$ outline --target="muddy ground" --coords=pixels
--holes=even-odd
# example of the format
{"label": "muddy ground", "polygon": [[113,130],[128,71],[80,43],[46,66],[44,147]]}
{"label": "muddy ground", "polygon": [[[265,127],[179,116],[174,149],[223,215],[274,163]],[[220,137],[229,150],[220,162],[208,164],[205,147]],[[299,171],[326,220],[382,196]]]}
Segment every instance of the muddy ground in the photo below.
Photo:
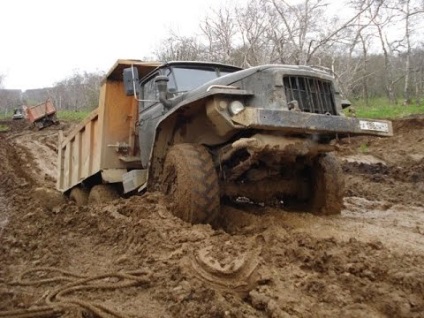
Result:
{"label": "muddy ground", "polygon": [[205,225],[191,226],[174,217],[167,211],[164,198],[158,193],[118,200],[110,204],[80,207],[60,199],[53,191],[56,177],[56,145],[58,129],[70,129],[70,124],[33,132],[24,122],[2,121],[0,125],[9,126],[9,131],[0,133],[0,317],[424,317],[424,118],[414,117],[394,122],[396,136],[388,139],[363,137],[340,140],[339,154],[346,175],[347,191],[341,216],[323,217],[252,205],[224,206],[220,215],[221,224],[215,228]]}

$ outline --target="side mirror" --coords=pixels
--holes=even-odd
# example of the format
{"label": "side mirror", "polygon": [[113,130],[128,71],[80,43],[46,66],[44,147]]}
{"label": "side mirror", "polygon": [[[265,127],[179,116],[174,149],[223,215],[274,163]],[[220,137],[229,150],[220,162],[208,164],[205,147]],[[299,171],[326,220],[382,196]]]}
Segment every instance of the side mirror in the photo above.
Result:
{"label": "side mirror", "polygon": [[160,75],[155,78],[155,82],[158,88],[159,94],[166,94],[167,92],[167,84],[169,80],[167,76],[163,75]]}
{"label": "side mirror", "polygon": [[342,109],[343,109],[347,108],[351,106],[351,102],[349,100],[345,99],[341,101],[341,103]]}
{"label": "side mirror", "polygon": [[126,96],[136,96],[139,92],[139,80],[138,69],[133,66],[129,68],[125,68],[123,71],[123,79],[125,92]]}
{"label": "side mirror", "polygon": [[164,75],[160,75],[155,78],[155,82],[157,86],[159,94],[159,100],[165,107],[169,109],[172,106],[170,101],[167,98],[168,81],[169,81],[168,77]]}

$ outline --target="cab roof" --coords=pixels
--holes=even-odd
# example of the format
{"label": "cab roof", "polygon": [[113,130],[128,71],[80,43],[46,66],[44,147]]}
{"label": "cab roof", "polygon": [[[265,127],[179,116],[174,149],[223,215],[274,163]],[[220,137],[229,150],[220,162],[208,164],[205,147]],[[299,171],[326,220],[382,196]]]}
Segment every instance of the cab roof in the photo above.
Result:
{"label": "cab roof", "polygon": [[114,65],[105,76],[105,80],[119,81],[123,81],[123,70],[129,67],[134,66],[138,69],[139,77],[142,78],[152,72],[156,69],[162,66],[182,66],[184,65],[220,67],[229,69],[233,69],[235,71],[241,70],[243,69],[232,65],[210,62],[188,61],[173,61],[169,62],[151,61],[146,61],[131,59],[119,59]]}

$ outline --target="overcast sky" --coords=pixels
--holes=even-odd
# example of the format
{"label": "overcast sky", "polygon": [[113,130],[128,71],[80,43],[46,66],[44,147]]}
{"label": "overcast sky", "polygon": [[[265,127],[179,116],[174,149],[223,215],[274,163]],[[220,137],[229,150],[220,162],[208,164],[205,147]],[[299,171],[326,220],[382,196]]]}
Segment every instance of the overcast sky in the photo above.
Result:
{"label": "overcast sky", "polygon": [[4,87],[11,89],[29,89],[50,86],[70,75],[76,70],[83,71],[107,71],[117,59],[133,58],[140,59],[153,56],[153,52],[163,38],[173,29],[181,34],[192,34],[198,30],[199,23],[210,8],[218,8],[226,0],[123,0],[117,1],[101,0],[1,0],[0,5],[0,73],[6,76]]}

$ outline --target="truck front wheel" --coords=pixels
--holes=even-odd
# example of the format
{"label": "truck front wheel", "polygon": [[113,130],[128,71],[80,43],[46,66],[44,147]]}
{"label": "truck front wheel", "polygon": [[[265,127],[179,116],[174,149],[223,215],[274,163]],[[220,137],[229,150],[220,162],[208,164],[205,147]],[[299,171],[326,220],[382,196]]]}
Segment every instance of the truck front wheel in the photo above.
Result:
{"label": "truck front wheel", "polygon": [[170,202],[171,211],[176,216],[187,222],[195,224],[200,223],[208,223],[212,222],[219,212],[220,206],[220,193],[217,173],[213,164],[212,158],[206,148],[200,145],[190,144],[179,144],[173,146],[169,151],[166,157],[162,177],[162,189],[167,198]]}
{"label": "truck front wheel", "polygon": [[344,192],[344,183],[343,172],[339,162],[333,154],[324,154],[315,159],[312,168],[312,196],[310,202],[310,208],[312,213],[324,215],[340,214],[342,209]]}

